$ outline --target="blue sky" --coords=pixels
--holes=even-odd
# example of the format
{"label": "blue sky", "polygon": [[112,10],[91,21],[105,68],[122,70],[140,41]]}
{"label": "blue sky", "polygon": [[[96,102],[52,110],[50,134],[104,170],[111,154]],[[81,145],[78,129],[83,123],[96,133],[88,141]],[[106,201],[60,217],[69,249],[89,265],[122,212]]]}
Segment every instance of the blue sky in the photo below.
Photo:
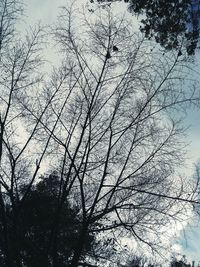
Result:
{"label": "blue sky", "polygon": [[[65,4],[65,0],[30,0],[26,2],[25,8],[26,20],[27,24],[33,25],[39,21],[43,24],[47,24],[52,23],[56,20],[56,17],[59,11],[58,7]],[[190,125],[190,128],[188,130],[188,141],[190,144],[188,148],[189,165],[187,166],[187,170],[190,174],[192,172],[194,164],[197,162],[200,157],[200,110],[196,109],[190,111],[185,121],[186,125]],[[183,247],[183,252],[189,257],[198,261],[198,254],[200,259],[200,227],[192,227],[185,230],[186,239],[184,236],[184,232],[181,236],[181,238],[177,239],[177,243]],[[196,74],[197,79],[199,79],[198,84],[200,87],[200,57],[200,53],[197,53],[196,58],[196,70],[199,74]]]}
{"label": "blue sky", "polygon": [[200,229],[199,222],[196,222],[192,224],[187,226],[181,233],[181,237],[177,239],[177,244],[181,246],[181,254],[185,254],[189,262],[190,260],[190,263],[193,259],[196,263],[196,267],[198,262],[199,264],[200,262]]}

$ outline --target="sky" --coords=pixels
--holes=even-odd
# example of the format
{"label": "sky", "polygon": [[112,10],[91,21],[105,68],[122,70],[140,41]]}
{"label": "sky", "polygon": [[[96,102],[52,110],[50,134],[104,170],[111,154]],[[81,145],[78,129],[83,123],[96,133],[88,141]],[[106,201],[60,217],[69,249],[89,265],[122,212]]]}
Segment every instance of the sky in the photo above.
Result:
{"label": "sky", "polygon": [[[36,25],[40,20],[41,24],[49,24],[54,23],[59,12],[59,7],[65,4],[67,2],[63,0],[27,0],[25,6],[25,12],[24,25]],[[184,171],[191,175],[193,171],[194,166],[200,158],[200,110],[196,109],[190,111],[185,120],[185,124],[189,126],[187,140],[189,144],[187,157],[188,157],[187,165],[187,169]],[[194,259],[197,263],[200,259],[200,227],[195,223],[186,227],[185,231],[182,232],[180,236],[179,235],[175,241],[175,248],[182,254],[184,252],[189,259]],[[195,67],[198,84],[200,84],[200,52],[196,53],[195,61],[196,67]],[[53,58],[49,49],[47,52],[51,58]],[[77,0],[82,2],[85,0]]]}

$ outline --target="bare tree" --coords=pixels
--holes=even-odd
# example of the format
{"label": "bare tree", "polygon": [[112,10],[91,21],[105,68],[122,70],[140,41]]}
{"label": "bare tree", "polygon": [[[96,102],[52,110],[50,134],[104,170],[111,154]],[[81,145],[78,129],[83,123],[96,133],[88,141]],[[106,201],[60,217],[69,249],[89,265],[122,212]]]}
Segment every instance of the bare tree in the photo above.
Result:
{"label": "bare tree", "polygon": [[[29,101],[34,106],[34,100],[33,87],[37,87],[37,85],[42,78],[38,71],[42,61],[40,56],[42,36],[42,31],[40,27],[34,29],[30,29],[24,37],[19,35],[19,31],[16,30],[18,16],[22,15],[23,8],[19,0],[0,0],[0,69],[1,73],[0,82],[0,88],[1,92],[0,101],[0,206],[1,228],[3,234],[1,242],[1,264],[5,266],[22,266],[19,251],[15,250],[15,261],[13,261],[10,248],[14,238],[17,240],[20,229],[18,224],[19,210],[15,210],[19,199],[18,190],[21,184],[28,179],[31,187],[39,169],[39,164],[33,164],[29,151],[32,146],[31,142],[37,129],[38,123],[31,125],[25,122],[25,110],[20,102]],[[13,236],[8,228],[8,221],[11,219],[7,217],[6,211],[8,203],[12,205],[14,215],[11,220]],[[26,160],[28,155],[30,155],[30,159]],[[45,147],[41,153],[45,151]],[[32,173],[28,172],[32,169]],[[29,129],[29,134],[26,130]]]}
{"label": "bare tree", "polygon": [[[154,238],[154,233],[162,234],[164,227],[170,222],[183,219],[189,205],[195,203],[195,187],[187,185],[191,182],[180,178],[176,175],[176,168],[182,166],[184,155],[183,128],[178,115],[188,105],[197,104],[199,100],[198,92],[183,85],[189,69],[186,56],[171,52],[164,55],[155,44],[145,41],[144,37],[133,31],[129,21],[113,16],[110,10],[101,10],[97,20],[83,15],[84,20],[77,20],[77,10],[72,7],[64,8],[54,35],[55,39],[60,46],[63,59],[59,68],[55,68],[50,78],[42,82],[38,69],[41,63],[40,52],[42,32],[40,28],[31,32],[23,43],[14,33],[13,16],[17,14],[19,9],[16,1],[2,1],[0,2],[7,12],[1,14],[2,25],[8,25],[1,28],[1,74],[0,83],[2,94],[0,98],[1,104],[1,137],[0,141],[1,171],[0,181],[1,185],[1,218],[4,237],[4,252],[7,267],[13,266],[10,258],[9,245],[11,239],[7,231],[6,202],[12,203],[13,211],[13,231],[17,240],[20,226],[18,218],[32,186],[38,177],[40,165],[46,163],[49,169],[55,169],[60,178],[59,199],[54,216],[48,249],[54,251],[54,256],[49,264],[56,267],[58,258],[57,246],[61,211],[66,199],[73,205],[79,206],[79,215],[82,219],[78,245],[75,250],[69,266],[90,266],[94,264],[90,256],[91,263],[84,262],[82,255],[88,232],[109,236],[114,231],[119,236],[126,235],[155,249],[157,244]],[[15,266],[23,266],[19,251],[15,251]],[[20,195],[18,189],[25,181],[29,183],[24,193]]]}
{"label": "bare tree", "polygon": [[[137,241],[141,241],[154,249],[157,244],[153,238],[153,232],[161,235],[165,225],[175,220],[181,220],[188,207],[188,203],[194,203],[194,187],[188,187],[188,182],[176,176],[175,170],[183,161],[184,145],[182,137],[184,132],[176,111],[180,111],[188,105],[197,103],[199,99],[198,92],[183,85],[188,70],[185,56],[171,52],[164,56],[160,51],[142,37],[131,30],[130,23],[123,18],[114,18],[109,9],[100,13],[99,17],[95,22],[86,18],[82,24],[82,28],[78,27],[80,22],[76,21],[76,11],[71,8],[63,8],[63,12],[55,32],[56,41],[60,44],[64,59],[63,64],[54,77],[53,84],[57,86],[62,84],[60,96],[51,106],[51,121],[59,120],[57,128],[52,137],[57,145],[58,161],[61,165],[61,182],[60,207],[66,197],[79,204],[82,218],[82,230],[79,243],[71,262],[71,266],[78,266],[81,259],[81,253],[85,240],[85,236],[88,231],[109,233],[113,231],[133,236]],[[47,123],[43,123],[46,132],[51,132]]]}

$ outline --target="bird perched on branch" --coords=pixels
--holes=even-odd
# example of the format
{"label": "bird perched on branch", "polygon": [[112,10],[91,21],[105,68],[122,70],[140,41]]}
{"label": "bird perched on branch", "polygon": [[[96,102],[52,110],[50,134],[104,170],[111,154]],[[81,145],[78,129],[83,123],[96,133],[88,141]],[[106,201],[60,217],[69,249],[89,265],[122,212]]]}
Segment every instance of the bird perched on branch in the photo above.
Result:
{"label": "bird perched on branch", "polygon": [[179,50],[178,55],[178,57],[182,56],[182,54],[181,50]]}
{"label": "bird perched on branch", "polygon": [[120,51],[119,50],[118,47],[114,45],[113,47],[113,51],[116,52]]}

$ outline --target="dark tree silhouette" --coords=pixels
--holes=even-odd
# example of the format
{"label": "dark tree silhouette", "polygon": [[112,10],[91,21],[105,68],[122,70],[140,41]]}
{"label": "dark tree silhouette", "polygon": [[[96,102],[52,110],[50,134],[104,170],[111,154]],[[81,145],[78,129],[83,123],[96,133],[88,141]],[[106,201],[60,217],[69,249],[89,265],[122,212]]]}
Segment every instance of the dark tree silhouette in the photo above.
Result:
{"label": "dark tree silhouette", "polygon": [[[190,0],[183,0],[179,1],[175,0],[169,1],[161,0],[157,1],[147,0],[124,0],[124,2],[128,3],[128,8],[130,12],[136,15],[142,15],[140,30],[146,34],[144,35],[148,38],[154,37],[156,41],[161,44],[164,48],[168,50],[175,49],[179,49],[183,46],[187,48],[187,51],[189,55],[193,54],[197,46],[199,35],[199,31],[198,14],[199,5],[198,1]],[[114,2],[111,0],[97,0],[99,3]]]}
{"label": "dark tree silhouette", "polygon": [[[56,212],[58,204],[60,182],[57,176],[51,175],[48,177],[44,178],[32,188],[29,192],[25,202],[23,203],[23,207],[21,207],[21,201],[14,209],[8,202],[6,210],[6,215],[8,227],[8,240],[10,251],[10,256],[11,266],[25,266],[30,267],[39,266],[43,267],[51,266],[54,259],[54,266],[59,267],[67,265],[77,244],[79,233],[79,229],[81,224],[77,208],[73,208],[68,201],[65,201],[59,215],[59,227],[56,233],[57,237],[56,242],[56,251],[54,246],[50,247],[50,240],[53,236],[54,231],[53,227],[56,216]],[[87,234],[84,244],[83,249],[85,252],[91,248],[91,244],[94,239],[92,235]],[[1,267],[5,266],[4,257],[5,244],[2,242],[0,246],[1,255],[0,259]],[[27,186],[23,186],[20,191],[22,193],[27,190]],[[2,228],[1,226],[0,233],[2,236]],[[13,224],[17,222],[17,228]],[[55,261],[55,250],[56,252],[56,264]],[[0,222],[2,227],[2,217]]]}
{"label": "dark tree silhouette", "polygon": [[194,267],[195,263],[193,260],[191,265],[191,263],[187,261],[186,255],[182,255],[182,258],[178,260],[176,257],[172,257],[170,264],[170,267],[192,267],[190,266]]}

